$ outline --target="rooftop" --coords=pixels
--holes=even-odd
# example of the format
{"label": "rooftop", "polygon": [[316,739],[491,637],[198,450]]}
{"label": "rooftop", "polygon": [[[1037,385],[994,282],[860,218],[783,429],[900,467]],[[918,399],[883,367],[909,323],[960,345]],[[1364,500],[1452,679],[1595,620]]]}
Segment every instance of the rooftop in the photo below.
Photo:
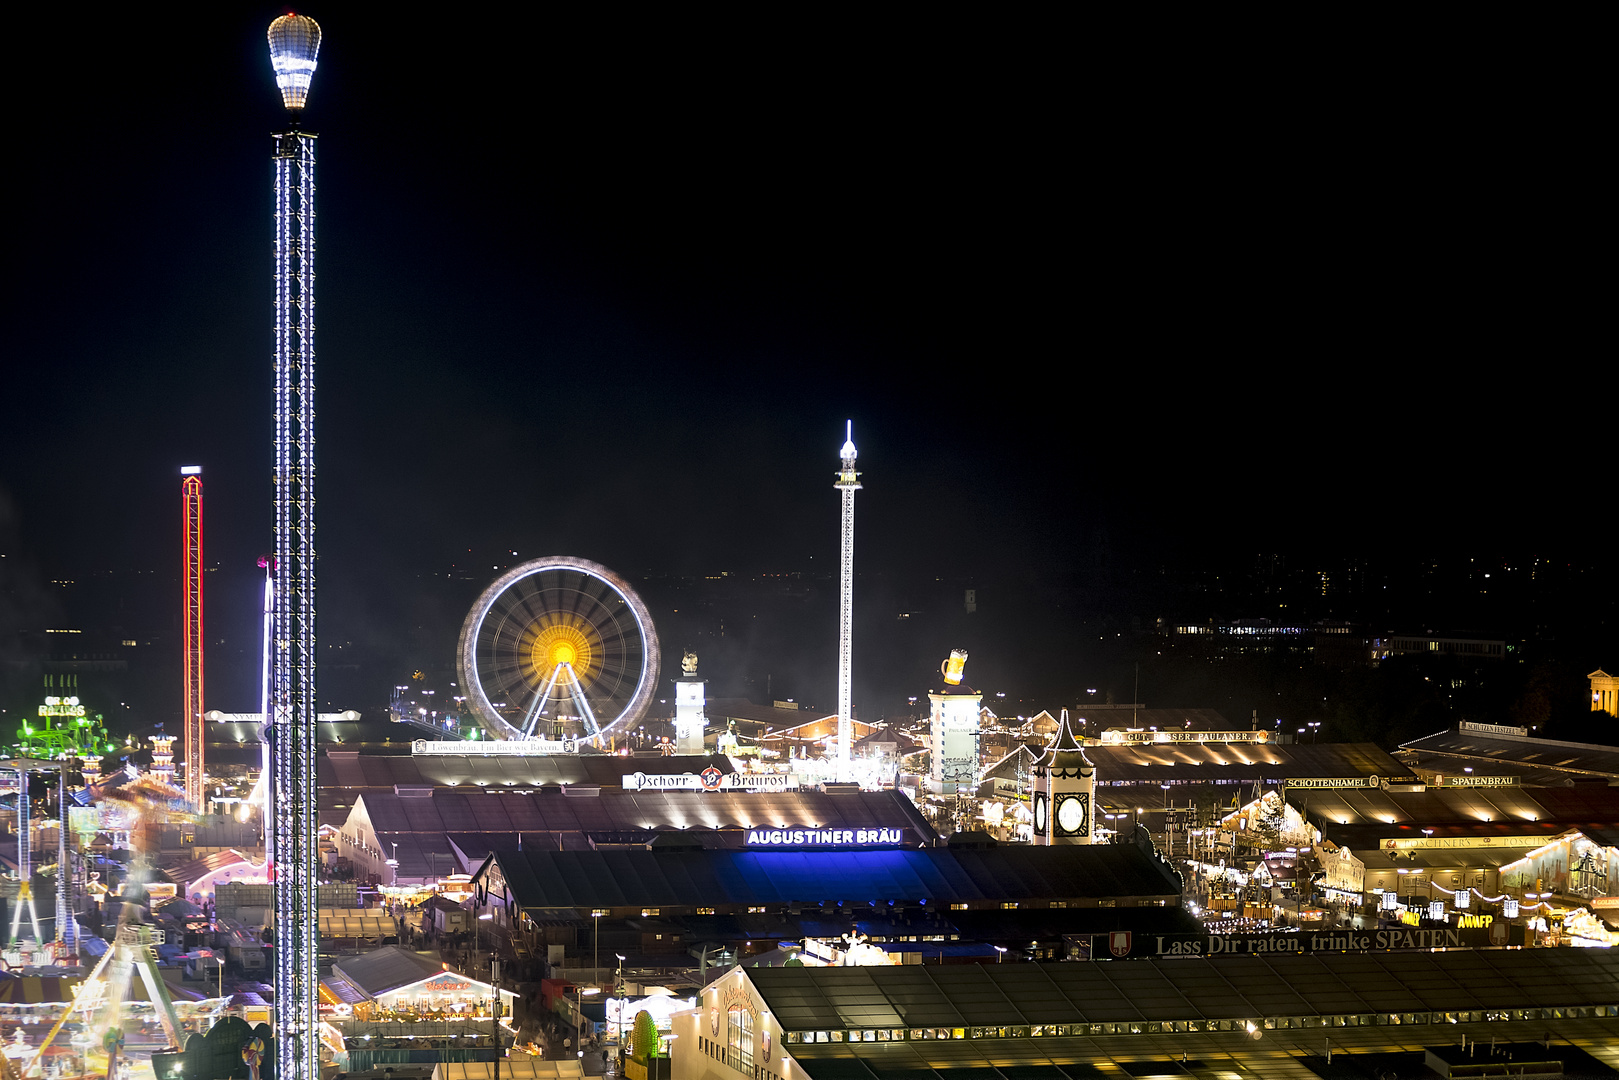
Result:
{"label": "rooftop", "polygon": [[1161,859],[1131,844],[1029,848],[813,851],[577,852],[505,848],[494,853],[517,900],[525,908],[657,906],[782,905],[834,901],[948,904],[954,902],[1104,897],[1179,897],[1181,882]]}
{"label": "rooftop", "polygon": [[[783,1030],[945,1027],[1151,1020],[1227,1019],[1330,1014],[1498,1009],[1560,1005],[1610,1005],[1619,971],[1619,956],[1608,950],[1539,949],[1369,953],[1279,954],[1154,962],[1102,961],[1087,963],[887,967],[747,969],[746,974]],[[813,1053],[822,1046],[792,1045],[795,1057]],[[851,1044],[828,1044],[826,1050],[848,1054]]]}
{"label": "rooftop", "polygon": [[1482,734],[1470,731],[1444,731],[1402,744],[1401,749],[1418,755],[1419,759],[1444,758],[1469,762],[1485,762],[1510,768],[1490,769],[1490,773],[1514,774],[1518,771],[1511,766],[1566,775],[1581,775],[1619,779],[1619,747],[1552,740],[1508,734]]}

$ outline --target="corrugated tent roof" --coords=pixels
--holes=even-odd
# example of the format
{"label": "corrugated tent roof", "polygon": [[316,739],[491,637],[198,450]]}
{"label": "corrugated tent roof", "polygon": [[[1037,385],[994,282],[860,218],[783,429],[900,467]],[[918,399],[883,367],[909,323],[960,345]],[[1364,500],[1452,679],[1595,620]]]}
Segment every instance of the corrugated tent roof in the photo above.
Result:
{"label": "corrugated tent roof", "polygon": [[1157,783],[1177,780],[1199,782],[1228,781],[1273,783],[1296,777],[1396,777],[1406,781],[1416,779],[1409,768],[1372,743],[1328,743],[1317,745],[1281,745],[1250,743],[1171,743],[1108,745],[1087,741],[1084,752],[1095,762],[1098,784],[1118,782]]}
{"label": "corrugated tent roof", "polygon": [[374,997],[427,978],[444,970],[444,965],[420,954],[395,946],[389,946],[352,957],[343,957],[333,963],[334,972],[370,997]]}
{"label": "corrugated tent roof", "polygon": [[675,852],[635,851],[547,851],[507,848],[494,853],[518,902],[525,908],[658,906],[765,905],[850,900],[955,902],[1127,896],[1179,896],[1180,885],[1162,860],[1132,845],[1103,845],[1091,847],[885,850],[799,852],[727,851]]}
{"label": "corrugated tent roof", "polygon": [[1467,731],[1444,731],[1402,744],[1402,749],[1425,755],[1440,755],[1471,762],[1495,762],[1538,769],[1619,779],[1619,747],[1506,735],[1488,735]]}
{"label": "corrugated tent roof", "polygon": [[[1151,1020],[1256,1018],[1268,1016],[1470,1010],[1611,1004],[1619,960],[1610,950],[1546,950],[1241,956],[1154,963],[1113,962],[922,967],[811,967],[744,970],[770,1011],[786,1030],[870,1027],[928,1027]],[[795,1054],[813,1052],[808,1045],[794,1048]]]}

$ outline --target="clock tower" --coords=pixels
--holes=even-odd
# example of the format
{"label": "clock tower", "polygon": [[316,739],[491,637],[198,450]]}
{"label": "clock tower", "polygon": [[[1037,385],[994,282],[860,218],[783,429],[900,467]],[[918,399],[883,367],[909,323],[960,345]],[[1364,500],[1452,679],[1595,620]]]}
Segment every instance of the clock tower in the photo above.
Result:
{"label": "clock tower", "polygon": [[1034,763],[1033,810],[1034,814],[1034,845],[1090,845],[1092,841],[1095,788],[1094,765],[1086,756],[1080,743],[1071,730],[1068,713],[1065,708],[1052,743]]}

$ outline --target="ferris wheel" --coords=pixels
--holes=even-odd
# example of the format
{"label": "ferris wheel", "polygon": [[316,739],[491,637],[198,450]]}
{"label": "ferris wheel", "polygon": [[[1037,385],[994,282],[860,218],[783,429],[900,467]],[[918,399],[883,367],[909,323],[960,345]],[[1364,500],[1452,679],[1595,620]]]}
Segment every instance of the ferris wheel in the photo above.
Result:
{"label": "ferris wheel", "polygon": [[494,740],[534,739],[547,733],[592,739],[619,724],[632,725],[646,710],[659,679],[659,646],[653,622],[642,600],[627,583],[603,566],[586,560],[554,556],[529,561],[507,571],[485,590],[468,614],[460,636],[459,658],[462,683],[475,717]]}

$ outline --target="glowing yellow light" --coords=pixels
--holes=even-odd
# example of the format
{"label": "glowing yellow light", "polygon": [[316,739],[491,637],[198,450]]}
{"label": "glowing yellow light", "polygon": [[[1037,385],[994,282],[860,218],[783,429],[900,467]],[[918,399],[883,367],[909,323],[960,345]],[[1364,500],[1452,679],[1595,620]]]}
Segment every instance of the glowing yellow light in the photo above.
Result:
{"label": "glowing yellow light", "polygon": [[535,679],[542,683],[565,664],[557,679],[558,685],[567,685],[571,680],[568,673],[582,685],[590,685],[599,674],[603,649],[595,629],[586,621],[576,617],[562,616],[536,627],[528,650]]}

